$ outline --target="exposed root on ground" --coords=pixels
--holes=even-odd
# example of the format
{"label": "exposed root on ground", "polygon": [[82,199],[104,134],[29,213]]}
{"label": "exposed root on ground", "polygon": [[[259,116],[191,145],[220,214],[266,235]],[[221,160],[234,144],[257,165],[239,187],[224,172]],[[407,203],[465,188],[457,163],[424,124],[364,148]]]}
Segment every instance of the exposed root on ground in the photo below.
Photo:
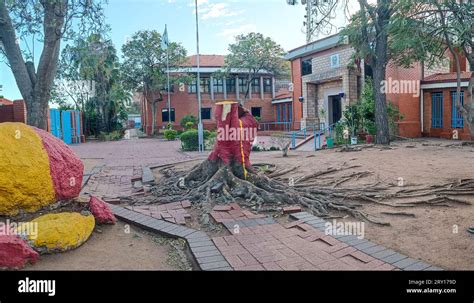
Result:
{"label": "exposed root on ground", "polygon": [[[351,172],[337,178],[333,174],[347,170],[360,168],[356,165],[346,165],[336,168],[330,168],[307,175],[293,178],[288,175],[295,172],[299,167],[279,169],[275,164],[256,164],[245,179],[242,167],[238,162],[227,165],[219,161],[211,161],[207,160],[192,168],[190,172],[176,171],[172,166],[163,168],[160,171],[164,177],[152,191],[158,202],[173,202],[188,199],[195,203],[204,203],[208,202],[225,203],[237,202],[261,211],[289,204],[299,204],[309,209],[313,214],[323,217],[334,217],[334,212],[339,212],[363,220],[377,224],[386,225],[391,225],[359,209],[366,203],[378,204],[394,208],[406,208],[415,207],[420,205],[449,207],[453,204],[470,204],[472,203],[452,196],[474,195],[474,179],[459,180],[439,185],[423,186],[408,185],[401,187],[385,181],[378,180],[374,183],[349,187],[340,187],[346,182],[355,181],[373,174],[369,171],[361,171]],[[389,215],[412,216],[406,212],[385,213]],[[399,202],[405,198],[412,201]]]}

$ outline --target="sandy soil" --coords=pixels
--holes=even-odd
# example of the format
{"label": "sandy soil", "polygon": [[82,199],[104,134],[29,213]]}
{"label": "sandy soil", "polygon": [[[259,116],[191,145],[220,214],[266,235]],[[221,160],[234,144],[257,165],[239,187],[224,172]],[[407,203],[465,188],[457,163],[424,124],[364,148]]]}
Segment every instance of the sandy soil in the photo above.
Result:
{"label": "sandy soil", "polygon": [[[280,152],[255,152],[251,154],[252,163],[264,162],[276,164],[280,167],[285,165],[301,167],[290,175],[294,177],[325,169],[345,165],[362,165],[350,171],[373,171],[371,176],[358,180],[359,183],[347,182],[340,186],[353,186],[357,184],[370,184],[377,180],[382,180],[397,187],[399,178],[403,178],[404,186],[411,186],[417,184],[442,184],[454,179],[473,178],[474,160],[474,150],[473,146],[459,147],[445,147],[454,141],[430,140],[421,140],[414,142],[399,142],[392,145],[392,149],[386,150],[371,148],[356,152],[338,152],[334,149],[315,152],[304,152],[290,151],[289,158],[282,158]],[[408,255],[442,267],[446,269],[474,270],[474,235],[469,234],[465,229],[474,225],[474,206],[454,204],[450,207],[418,206],[414,208],[393,208],[380,205],[363,203],[362,209],[366,212],[391,223],[391,227],[365,223],[365,238]],[[412,213],[415,217],[403,217],[380,214],[386,212],[402,211]],[[474,203],[474,197],[458,197]],[[353,217],[344,220],[354,221]],[[341,175],[351,172],[343,171]]]}
{"label": "sandy soil", "polygon": [[170,245],[171,241],[160,237],[151,235],[138,229],[131,227],[129,233],[125,232],[126,225],[120,221],[116,225],[99,227],[101,232],[94,231],[89,240],[80,247],[74,250],[68,252],[51,255],[42,255],[36,265],[26,267],[25,270],[180,270],[187,269],[188,264],[183,264],[176,252],[176,249]]}

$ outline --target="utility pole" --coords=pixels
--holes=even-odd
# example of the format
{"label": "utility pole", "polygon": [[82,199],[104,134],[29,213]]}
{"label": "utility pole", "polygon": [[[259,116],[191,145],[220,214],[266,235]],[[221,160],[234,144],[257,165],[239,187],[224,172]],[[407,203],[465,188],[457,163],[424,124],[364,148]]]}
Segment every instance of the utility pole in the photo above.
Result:
{"label": "utility pole", "polygon": [[[318,5],[318,1],[312,0],[301,0],[301,4],[306,6],[305,11],[306,9],[306,13],[305,17],[306,19],[304,23],[306,36],[306,43],[311,43],[313,34],[312,36],[313,31],[312,26],[312,19],[313,21],[312,15],[313,5]],[[297,4],[299,2],[296,0],[287,0],[288,4],[293,6]],[[312,3],[315,2],[314,4]]]}
{"label": "utility pole", "polygon": [[195,4],[196,26],[196,32],[197,54],[197,86],[198,108],[198,136],[199,152],[204,152],[204,144],[203,127],[201,113],[201,102],[200,79],[200,65],[199,42],[199,32],[198,11],[198,7],[197,0],[195,0]]}

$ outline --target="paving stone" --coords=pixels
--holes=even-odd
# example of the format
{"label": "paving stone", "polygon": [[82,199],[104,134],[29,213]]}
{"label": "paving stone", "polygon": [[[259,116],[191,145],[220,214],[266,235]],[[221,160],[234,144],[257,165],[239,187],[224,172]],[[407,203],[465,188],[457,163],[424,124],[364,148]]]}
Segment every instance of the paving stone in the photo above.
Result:
{"label": "paving stone", "polygon": [[304,219],[302,218],[314,217],[314,216],[306,212],[300,212],[298,213],[290,214],[290,218],[293,218],[297,220]]}
{"label": "paving stone", "polygon": [[175,224],[169,223],[170,225],[163,228],[161,228],[161,231],[166,233],[170,233],[174,231],[172,230],[175,230],[180,227],[179,225]]}
{"label": "paving stone", "polygon": [[153,174],[150,168],[146,166],[143,166],[142,169],[142,183],[145,184],[151,184],[155,182],[155,179]]}
{"label": "paving stone", "polygon": [[414,259],[410,258],[406,258],[406,259],[401,260],[392,264],[392,265],[401,269],[404,269],[413,264],[419,261],[419,260]]}
{"label": "paving stone", "polygon": [[267,221],[263,218],[258,218],[260,219],[256,219],[257,226],[258,225],[263,225],[267,224]]}
{"label": "paving stone", "polygon": [[371,247],[376,246],[376,244],[372,242],[366,241],[368,242],[365,242],[361,244],[354,245],[354,247],[358,249],[363,251],[363,250]]}
{"label": "paving stone", "polygon": [[411,271],[418,271],[423,270],[431,266],[431,265],[426,263],[422,261],[419,261],[405,268],[404,269],[404,270]]}
{"label": "paving stone", "polygon": [[217,256],[213,256],[197,258],[197,260],[199,264],[210,263],[222,261],[226,261],[224,257],[221,255],[215,255]]}
{"label": "paving stone", "polygon": [[348,240],[346,243],[349,245],[356,246],[354,245],[359,245],[365,243],[366,243],[369,241],[365,239],[358,239],[357,237],[354,239]]}
{"label": "paving stone", "polygon": [[208,270],[224,268],[229,267],[229,265],[227,261],[220,261],[216,262],[200,264],[200,268],[203,270]]}
{"label": "paving stone", "polygon": [[204,241],[189,243],[189,246],[192,248],[202,247],[209,246],[213,246],[215,247],[214,243],[210,240],[206,240]]}
{"label": "paving stone", "polygon": [[219,252],[219,250],[215,247],[217,246],[211,245],[213,246],[209,246],[195,247],[191,248],[191,251],[194,253],[192,254],[203,252],[215,251]]}
{"label": "paving stone", "polygon": [[408,257],[399,253],[397,253],[393,255],[387,257],[381,258],[381,260],[387,263],[392,264],[400,261],[404,259],[408,258]]}
{"label": "paving stone", "polygon": [[316,218],[305,221],[305,223],[312,225],[323,223],[324,223],[325,225],[326,221],[320,218],[318,218],[314,217]]}
{"label": "paving stone", "polygon": [[386,249],[386,247],[378,245],[367,248],[359,249],[365,253],[371,255],[374,253],[382,251]]}
{"label": "paving stone", "polygon": [[216,249],[214,250],[207,251],[201,252],[193,252],[193,254],[197,259],[207,257],[218,256],[222,256],[221,252]]}
{"label": "paving stone", "polygon": [[348,242],[352,240],[358,239],[357,238],[357,237],[353,235],[346,235],[344,236],[339,238],[338,240],[343,242],[347,244],[349,244]]}
{"label": "paving stone", "polygon": [[370,255],[376,258],[381,259],[391,256],[397,253],[396,251],[390,249],[386,249],[372,254]]}
{"label": "paving stone", "polygon": [[301,207],[299,206],[290,206],[286,207],[283,207],[283,213],[286,214],[297,213],[301,212]]}

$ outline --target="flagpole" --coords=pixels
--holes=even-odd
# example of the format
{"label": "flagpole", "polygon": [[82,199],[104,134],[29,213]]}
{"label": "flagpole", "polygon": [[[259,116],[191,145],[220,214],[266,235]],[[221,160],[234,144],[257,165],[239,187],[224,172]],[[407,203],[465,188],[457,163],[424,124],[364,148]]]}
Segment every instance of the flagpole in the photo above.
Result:
{"label": "flagpole", "polygon": [[[169,40],[168,38],[167,45],[167,49],[166,47],[167,55],[167,93],[168,111],[168,116],[169,124],[171,124],[172,123],[171,118],[171,109],[170,90],[170,80],[169,61]],[[167,34],[167,26],[165,23],[165,30]]]}
{"label": "flagpole", "polygon": [[199,32],[198,11],[198,7],[197,0],[195,0],[196,30],[197,53],[197,86],[198,108],[198,138],[199,152],[203,152],[204,150],[203,126],[202,122],[201,111],[201,102],[200,79],[200,65],[199,42]]}

